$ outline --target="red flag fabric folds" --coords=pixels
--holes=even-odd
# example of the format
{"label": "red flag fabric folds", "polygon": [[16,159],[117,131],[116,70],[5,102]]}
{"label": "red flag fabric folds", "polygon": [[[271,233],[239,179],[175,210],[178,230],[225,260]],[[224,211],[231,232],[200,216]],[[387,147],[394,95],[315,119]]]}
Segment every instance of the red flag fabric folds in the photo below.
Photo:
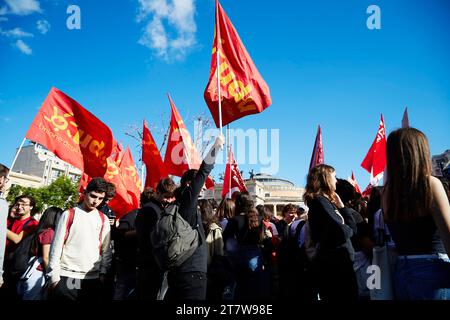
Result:
{"label": "red flag fabric folds", "polygon": [[229,156],[225,171],[223,188],[222,191],[222,198],[231,198],[233,193],[236,191],[242,192],[247,191],[247,189],[241,175],[231,150],[229,150]]}
{"label": "red flag fabric folds", "polygon": [[362,167],[370,173],[372,178],[375,178],[384,171],[386,164],[386,133],[383,116],[381,114],[381,118],[378,131],[375,139],[361,165]]}
{"label": "red flag fabric folds", "polygon": [[217,1],[216,8],[216,18],[215,37],[214,37],[210,72],[209,81],[204,93],[204,97],[217,127],[219,127],[218,91],[217,78],[217,64],[216,49],[219,53],[219,68],[221,105],[222,109],[222,124],[226,125],[235,120],[250,114],[260,113],[272,103],[270,95],[269,88],[259,73],[238,35],[234,27],[219,3]]}
{"label": "red flag fabric folds", "polygon": [[353,170],[352,173],[351,177],[348,181],[354,186],[355,190],[355,192],[360,193],[358,194],[362,194],[362,193],[356,180],[354,174]]}
{"label": "red flag fabric folds", "polygon": [[91,113],[84,108],[77,102],[56,88],[52,88],[49,93],[29,129],[26,135],[27,138],[44,146],[58,157],[85,172],[91,177],[102,176],[105,174],[107,167],[107,158],[111,155],[113,148],[113,138],[111,130],[103,123]]}
{"label": "red flag fabric folds", "polygon": [[158,183],[162,179],[168,176],[166,168],[158,148],[149,129],[145,120],[144,119],[143,128],[142,153],[142,160],[146,167],[146,173],[145,188],[151,188],[155,190]]}
{"label": "red flag fabric folds", "polygon": [[169,99],[171,106],[171,116],[170,129],[167,147],[164,160],[168,174],[170,174],[181,177],[186,170],[193,169],[199,169],[201,162],[202,162],[189,133],[177,109],[169,94]]}
{"label": "red flag fabric folds", "polygon": [[322,139],[322,137],[321,128],[319,124],[317,133],[314,146],[309,169],[310,169],[320,164],[324,164],[324,155]]}
{"label": "red flag fabric folds", "polygon": [[123,156],[119,166],[122,177],[122,181],[123,181],[127,191],[130,196],[132,200],[133,209],[136,209],[140,207],[140,195],[142,186],[138,172],[130,150],[128,146]]}

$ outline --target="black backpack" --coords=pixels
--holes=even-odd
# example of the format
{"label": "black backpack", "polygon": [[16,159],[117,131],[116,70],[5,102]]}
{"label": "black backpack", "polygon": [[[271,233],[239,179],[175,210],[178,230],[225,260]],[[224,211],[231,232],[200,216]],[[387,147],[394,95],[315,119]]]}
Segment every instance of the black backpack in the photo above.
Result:
{"label": "black backpack", "polygon": [[160,213],[156,224],[151,232],[150,236],[154,257],[161,270],[166,270],[181,266],[195,251],[199,245],[200,238],[198,230],[191,227],[189,223],[185,221],[179,213],[179,208],[176,204],[165,210]]}
{"label": "black backpack", "polygon": [[12,279],[17,280],[20,278],[27,269],[29,265],[29,260],[32,255],[31,250],[33,242],[36,240],[35,234],[28,235],[20,242],[15,251],[9,253],[5,260],[5,274],[12,277]]}

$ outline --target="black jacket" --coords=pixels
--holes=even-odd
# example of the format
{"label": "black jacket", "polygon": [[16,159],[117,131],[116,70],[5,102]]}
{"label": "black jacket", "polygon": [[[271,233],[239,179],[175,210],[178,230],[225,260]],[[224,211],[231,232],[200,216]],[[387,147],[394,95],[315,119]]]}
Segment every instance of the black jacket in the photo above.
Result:
{"label": "black jacket", "polygon": [[203,161],[192,183],[188,186],[177,191],[177,201],[179,205],[179,212],[184,219],[194,228],[198,229],[200,237],[200,244],[191,257],[186,260],[183,264],[174,271],[179,272],[207,272],[207,249],[205,233],[198,208],[198,198],[206,179],[212,170],[214,166],[213,164],[208,164],[204,161]]}
{"label": "black jacket", "polygon": [[[350,240],[353,234],[356,233],[356,224],[350,208],[337,209],[325,196],[318,196],[307,203],[309,209],[308,218],[311,230],[311,237],[314,243],[319,243],[319,248],[318,257],[321,256],[333,255],[336,251],[340,251],[340,249],[346,249],[352,261],[354,258],[354,249]],[[335,211],[338,211],[342,216],[345,222],[343,225],[340,218]]]}

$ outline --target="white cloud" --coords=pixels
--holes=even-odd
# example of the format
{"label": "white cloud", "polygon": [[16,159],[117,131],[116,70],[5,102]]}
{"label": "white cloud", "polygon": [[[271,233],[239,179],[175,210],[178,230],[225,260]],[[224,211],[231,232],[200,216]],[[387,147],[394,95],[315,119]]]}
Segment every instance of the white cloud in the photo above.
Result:
{"label": "white cloud", "polygon": [[32,54],[32,50],[26,43],[19,39],[19,40],[16,41],[15,46],[23,53],[27,55],[31,55]]}
{"label": "white cloud", "polygon": [[[7,13],[9,13],[19,15],[27,15],[31,14],[35,12],[41,12],[40,3],[36,0],[5,0],[6,3],[8,7],[7,9]],[[4,10],[4,7],[1,9],[0,10]]]}
{"label": "white cloud", "polygon": [[137,18],[138,22],[146,22],[146,26],[138,42],[139,43],[155,51],[157,56],[167,61],[183,59],[186,54],[196,43],[195,32],[196,34],[196,25],[194,20],[195,10],[194,0],[139,0],[139,12]]}
{"label": "white cloud", "polygon": [[24,31],[20,28],[16,28],[9,30],[7,30],[5,31],[0,28],[0,35],[3,35],[9,37],[18,38],[29,37],[33,37],[33,34]]}
{"label": "white cloud", "polygon": [[46,20],[38,20],[37,23],[37,28],[40,32],[42,34],[46,34],[50,29],[50,23]]}

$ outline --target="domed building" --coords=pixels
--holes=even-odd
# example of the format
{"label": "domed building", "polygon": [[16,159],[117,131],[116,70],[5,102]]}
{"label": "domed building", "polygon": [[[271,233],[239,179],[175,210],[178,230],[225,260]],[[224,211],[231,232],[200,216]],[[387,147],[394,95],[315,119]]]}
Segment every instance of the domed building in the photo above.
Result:
{"label": "domed building", "polygon": [[[274,214],[280,215],[284,206],[289,203],[301,206],[305,206],[303,200],[303,195],[306,190],[302,187],[295,186],[293,182],[270,175],[268,174],[261,173],[250,176],[252,178],[244,180],[248,191],[255,201],[255,205],[263,204],[265,206]],[[214,195],[210,194],[204,197],[213,198],[219,203],[221,199],[222,184],[215,184]]]}

